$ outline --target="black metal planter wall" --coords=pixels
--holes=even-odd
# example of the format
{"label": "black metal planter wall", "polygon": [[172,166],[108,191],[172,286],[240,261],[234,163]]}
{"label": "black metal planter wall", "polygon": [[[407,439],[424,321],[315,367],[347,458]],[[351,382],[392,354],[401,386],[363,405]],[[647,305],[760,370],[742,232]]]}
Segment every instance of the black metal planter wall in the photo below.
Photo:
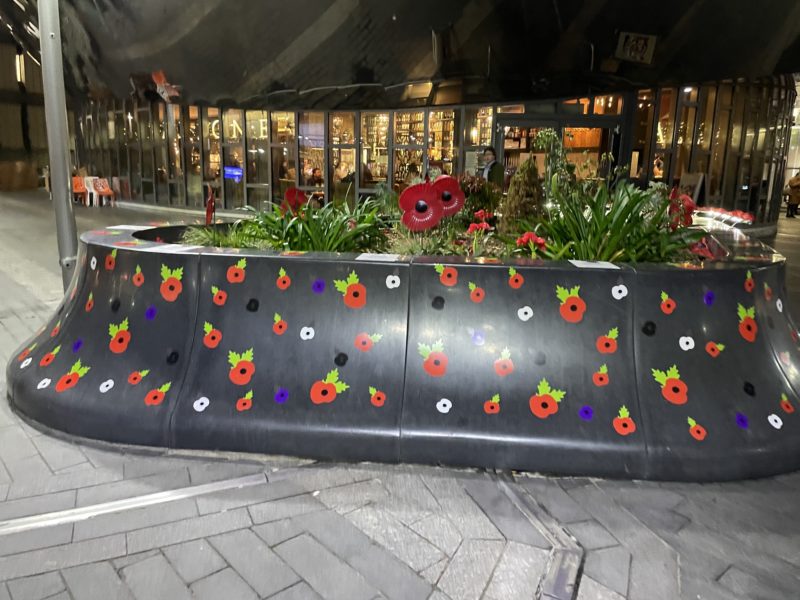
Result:
{"label": "black metal planter wall", "polygon": [[379,256],[285,255],[192,248],[134,239],[126,229],[111,229],[83,235],[81,269],[53,319],[18,351],[7,367],[8,393],[17,410],[47,426],[81,436],[131,444],[289,454],[329,459],[424,462],[630,478],[717,480],[763,476],[800,467],[798,335],[787,308],[783,262],[767,254],[743,254],[701,270],[661,266],[637,269],[596,263],[472,263]]}

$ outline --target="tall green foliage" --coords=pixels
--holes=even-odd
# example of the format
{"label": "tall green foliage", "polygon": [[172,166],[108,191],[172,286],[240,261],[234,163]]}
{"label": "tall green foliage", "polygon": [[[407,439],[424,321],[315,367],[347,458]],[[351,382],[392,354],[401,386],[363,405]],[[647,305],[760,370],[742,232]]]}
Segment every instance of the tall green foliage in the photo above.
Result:
{"label": "tall green foliage", "polygon": [[511,179],[507,195],[501,201],[499,211],[501,217],[499,221],[499,229],[504,233],[516,230],[517,224],[522,220],[529,220],[541,216],[544,211],[544,196],[536,163],[530,156],[519,167]]}

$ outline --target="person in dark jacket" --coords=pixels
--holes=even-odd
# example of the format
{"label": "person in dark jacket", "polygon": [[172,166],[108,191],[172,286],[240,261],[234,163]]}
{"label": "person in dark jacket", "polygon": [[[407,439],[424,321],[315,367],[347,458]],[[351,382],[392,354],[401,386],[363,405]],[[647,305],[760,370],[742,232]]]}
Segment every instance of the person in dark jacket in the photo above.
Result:
{"label": "person in dark jacket", "polygon": [[488,145],[484,150],[483,155],[485,165],[481,174],[482,178],[489,182],[490,182],[501,188],[503,187],[504,179],[504,168],[496,161],[496,152],[494,148]]}

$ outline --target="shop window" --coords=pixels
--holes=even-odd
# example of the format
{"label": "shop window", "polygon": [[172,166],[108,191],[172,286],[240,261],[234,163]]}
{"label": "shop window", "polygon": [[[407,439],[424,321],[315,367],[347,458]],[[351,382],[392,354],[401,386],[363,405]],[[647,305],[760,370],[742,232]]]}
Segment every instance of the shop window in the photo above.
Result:
{"label": "shop window", "polygon": [[182,134],[181,129],[181,106],[172,104],[167,106],[167,130],[169,161],[169,174],[171,179],[183,178],[183,171],[181,157]]}
{"label": "shop window", "polygon": [[204,203],[204,195],[202,187],[201,138],[200,112],[198,106],[189,106],[186,113],[186,120],[184,126],[185,135],[186,165],[187,198],[190,206],[201,207]]}
{"label": "shop window", "polygon": [[332,182],[332,198],[334,203],[338,205],[342,204],[346,202],[351,208],[354,206],[356,190],[356,159],[357,161],[356,149],[352,147],[333,147],[330,151],[330,179]]}
{"label": "shop window", "polygon": [[465,139],[465,159],[464,172],[476,174],[484,167],[483,154],[484,147],[492,145],[493,135],[493,107],[466,108]]}
{"label": "shop window", "polygon": [[393,178],[395,191],[401,191],[413,184],[419,181],[423,178],[423,149],[396,149],[394,153],[394,174]]}
{"label": "shop window", "polygon": [[323,189],[325,182],[324,117],[324,113],[319,112],[300,113],[299,126],[299,156],[302,167],[301,178],[301,185]]}
{"label": "shop window", "polygon": [[269,123],[268,112],[264,110],[246,110],[247,142],[247,184],[269,184],[269,166],[270,156],[269,149],[270,144],[268,127]]}
{"label": "shop window", "polygon": [[241,144],[225,144],[223,147],[223,175],[225,194],[225,207],[229,209],[234,208],[239,208],[244,206],[244,179],[243,169],[244,165],[243,148]]}
{"label": "shop window", "polygon": [[223,114],[223,139],[224,143],[241,143],[243,135],[242,118],[242,110],[238,109],[226,109]]}
{"label": "shop window", "polygon": [[638,92],[632,135],[633,143],[630,161],[630,177],[643,179],[647,177],[650,159],[650,152],[653,130],[654,100],[654,92],[650,90],[642,90]]}
{"label": "shop window", "polygon": [[534,147],[535,137],[542,128],[534,128],[514,126],[504,126],[503,131],[503,149],[498,151],[498,155],[502,154],[505,172],[510,176],[505,178],[505,188],[507,189],[510,177],[522,163],[530,157],[534,160],[541,176],[545,167],[545,154]]}
{"label": "shop window", "polygon": [[586,115],[590,113],[591,107],[591,102],[589,98],[579,98],[567,100],[562,102],[562,111],[569,114],[581,114]]}
{"label": "shop window", "polygon": [[658,106],[658,112],[656,134],[656,143],[658,148],[669,148],[672,144],[676,103],[676,95],[674,89],[666,88],[668,89],[662,89]]}
{"label": "shop window", "polygon": [[159,204],[169,205],[168,172],[168,157],[166,127],[166,106],[162,103],[157,103],[154,108],[154,142],[155,172],[156,188],[157,194],[156,199]]}
{"label": "shop window", "polygon": [[563,145],[566,152],[567,160],[576,166],[576,175],[577,179],[593,178],[604,173],[604,154],[611,152],[611,139],[610,130],[603,128],[577,127],[567,127],[564,131]]}
{"label": "shop window", "polygon": [[218,196],[219,194],[221,155],[220,122],[220,112],[218,108],[212,107],[204,107],[202,111],[202,126],[203,140],[202,140],[204,152],[203,161],[203,181],[211,184]]}
{"label": "shop window", "polygon": [[424,145],[424,111],[399,111],[395,113],[394,126],[394,141],[395,145],[408,146],[420,146]]}
{"label": "shop window", "polygon": [[512,105],[504,105],[497,108],[497,113],[510,114],[525,114],[525,104],[514,104]]}
{"label": "shop window", "polygon": [[247,191],[247,204],[260,210],[267,208],[270,202],[269,193],[269,188],[266,186],[258,186],[252,187],[248,186]]}
{"label": "shop window", "polygon": [[712,129],[716,96],[716,89],[712,87],[707,87],[706,92],[704,106],[700,113],[700,120],[698,124],[696,146],[704,151],[708,151],[710,147],[712,139]]}
{"label": "shop window", "polygon": [[388,181],[388,171],[389,113],[361,113],[360,134],[360,158],[361,162],[360,187],[365,188],[372,188]]}
{"label": "shop window", "polygon": [[623,102],[622,96],[616,95],[610,95],[606,96],[599,96],[594,98],[594,114],[601,115],[617,115],[622,114]]}
{"label": "shop window", "polygon": [[678,124],[676,146],[676,164],[672,179],[677,179],[686,171],[688,171],[689,159],[692,148],[694,130],[696,113],[696,108],[692,106],[683,106],[681,110],[680,117]]}
{"label": "shop window", "polygon": [[271,141],[275,144],[293,144],[295,140],[295,115],[291,112],[276,112],[274,111],[270,113],[271,121]]}
{"label": "shop window", "polygon": [[428,134],[429,139],[428,148],[428,169],[432,178],[439,174],[453,175],[457,172],[458,142],[457,137],[459,129],[459,119],[460,111],[444,109],[446,110],[433,110],[429,111]]}
{"label": "shop window", "polygon": [[722,171],[725,165],[725,150],[728,144],[728,126],[730,123],[730,110],[721,110],[717,116],[717,121],[714,125],[714,139],[711,149],[711,165],[708,176],[708,192],[710,196],[717,196],[722,193]]}
{"label": "shop window", "polygon": [[682,88],[681,93],[681,100],[683,104],[693,104],[697,102],[698,96],[698,88],[693,86],[687,86]]}
{"label": "shop window", "polygon": [[731,130],[730,141],[731,149],[738,152],[741,145],[742,134],[744,115],[744,108],[746,96],[746,88],[741,86],[737,86],[734,97]]}
{"label": "shop window", "polygon": [[355,113],[349,112],[333,112],[329,114],[329,137],[331,145],[351,145],[355,144]]}
{"label": "shop window", "polygon": [[652,166],[652,180],[659,182],[664,182],[669,172],[671,160],[671,153],[663,151],[657,150],[654,155]]}

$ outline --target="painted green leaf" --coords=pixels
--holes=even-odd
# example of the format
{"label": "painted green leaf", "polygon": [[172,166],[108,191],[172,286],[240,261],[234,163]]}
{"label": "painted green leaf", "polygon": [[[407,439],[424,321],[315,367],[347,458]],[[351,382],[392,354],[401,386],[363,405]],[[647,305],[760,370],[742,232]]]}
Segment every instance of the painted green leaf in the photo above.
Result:
{"label": "painted green leaf", "polygon": [[607,336],[611,339],[615,340],[618,338],[619,332],[618,327],[613,327],[615,328],[610,329]]}
{"label": "painted green leaf", "polygon": [[353,285],[359,283],[359,279],[355,271],[351,271],[346,280],[348,285]]}
{"label": "painted green leaf", "polygon": [[286,276],[286,272],[284,268],[282,266],[279,270],[279,277],[284,277]]}
{"label": "painted green leaf", "polygon": [[667,377],[666,373],[664,371],[656,369],[651,369],[654,378],[656,382],[663,386],[665,385]]}
{"label": "painted green leaf", "polygon": [[549,384],[546,379],[543,378],[539,383],[537,389],[538,394],[541,395],[549,394],[551,390]]}
{"label": "painted green leaf", "polygon": [[171,387],[171,382],[167,382],[159,388],[158,388],[161,392],[165,393],[169,391]]}
{"label": "painted green leaf", "polygon": [[139,373],[142,378],[146,377],[149,374],[150,370],[148,369],[146,369],[139,372]]}
{"label": "painted green leaf", "polygon": [[418,350],[421,356],[426,360],[432,351],[430,346],[426,344],[422,343],[418,343]]}
{"label": "painted green leaf", "polygon": [[346,294],[348,285],[347,281],[339,280],[334,280],[334,286],[336,290],[343,294]]}
{"label": "painted green leaf", "polygon": [[329,372],[328,373],[323,381],[325,383],[336,383],[338,380],[338,369],[334,369]]}
{"label": "painted green leaf", "polygon": [[443,273],[444,267],[442,264],[435,264],[434,267],[435,271],[439,274],[441,275]]}
{"label": "painted green leaf", "polygon": [[514,277],[517,273],[516,269],[512,267],[508,269],[509,277]]}
{"label": "painted green leaf", "polygon": [[630,414],[626,406],[623,405],[620,409],[618,413],[619,417],[622,418],[629,418]]}
{"label": "painted green leaf", "polygon": [[241,355],[241,360],[251,362],[253,361],[254,353],[253,348],[251,348],[247,350]]}
{"label": "painted green leaf", "polygon": [[371,396],[373,396],[377,393],[377,389],[375,387],[371,386],[369,388],[369,392]]}
{"label": "painted green leaf", "polygon": [[235,367],[241,359],[239,354],[233,351],[229,351],[228,354],[228,361],[230,365]]}
{"label": "painted green leaf", "polygon": [[679,371],[676,365],[672,365],[666,372],[667,378],[676,379],[680,379],[680,376]]}
{"label": "painted green leaf", "polygon": [[171,272],[169,268],[166,265],[162,264],[161,266],[160,273],[163,281],[165,281],[171,276]]}
{"label": "painted green leaf", "polygon": [[213,326],[208,322],[206,321],[203,326],[204,333],[207,335],[208,334],[213,330]]}
{"label": "painted green leaf", "polygon": [[247,265],[247,262],[245,258],[241,258],[236,264],[236,266],[242,269],[245,269]]}
{"label": "painted green leaf", "polygon": [[569,291],[565,288],[557,284],[556,289],[556,294],[558,298],[562,304],[566,301],[569,296]]}

